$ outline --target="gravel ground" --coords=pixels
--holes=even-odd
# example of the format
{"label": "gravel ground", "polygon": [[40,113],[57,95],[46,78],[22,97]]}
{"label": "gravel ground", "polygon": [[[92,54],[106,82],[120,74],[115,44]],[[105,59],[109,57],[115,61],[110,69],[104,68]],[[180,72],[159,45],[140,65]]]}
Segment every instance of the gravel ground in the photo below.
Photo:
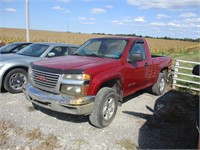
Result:
{"label": "gravel ground", "polygon": [[[6,93],[0,93],[0,149],[23,149],[27,150],[32,149],[74,149],[74,150],[81,149],[88,150],[95,149],[112,149],[121,150],[126,149],[171,148],[195,148],[195,139],[198,133],[196,135],[195,123],[194,119],[190,119],[192,124],[181,130],[182,131],[186,129],[190,131],[189,137],[187,139],[179,139],[180,133],[181,131],[177,131],[183,123],[176,123],[173,127],[174,122],[170,122],[162,119],[154,110],[154,105],[162,99],[166,100],[171,99],[174,94],[173,92],[168,92],[163,96],[159,97],[145,92],[138,92],[124,99],[125,101],[121,107],[119,107],[115,118],[111,125],[105,128],[101,129],[96,128],[90,125],[88,121],[89,120],[88,116],[77,116],[54,112],[45,109],[39,108],[39,110],[35,110],[32,106],[32,104],[26,100],[23,94],[12,94],[4,92]],[[195,105],[191,105],[192,116],[195,108],[196,110],[196,102]],[[175,139],[181,141],[177,146]],[[176,135],[177,138],[171,138],[175,136],[175,133],[179,133],[179,135]],[[198,97],[194,97],[194,101],[198,101]],[[163,107],[164,104],[158,104],[159,107]],[[183,144],[189,139],[190,143]]]}

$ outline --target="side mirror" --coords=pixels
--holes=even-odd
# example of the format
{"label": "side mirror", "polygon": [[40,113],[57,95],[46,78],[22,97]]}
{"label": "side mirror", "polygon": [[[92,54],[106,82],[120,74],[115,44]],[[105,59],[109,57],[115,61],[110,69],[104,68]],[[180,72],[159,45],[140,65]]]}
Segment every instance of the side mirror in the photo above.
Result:
{"label": "side mirror", "polygon": [[55,54],[54,52],[50,52],[49,54],[48,52],[48,57],[52,57],[56,55]]}
{"label": "side mirror", "polygon": [[139,53],[135,53],[137,54],[131,54],[129,59],[127,60],[130,62],[136,62],[144,60],[143,59],[141,54]]}
{"label": "side mirror", "polygon": [[198,75],[199,77],[200,73],[200,65],[195,65],[192,71],[192,72],[194,75]]}
{"label": "side mirror", "polygon": [[15,53],[19,51],[19,49],[16,49],[11,52],[14,53]]}

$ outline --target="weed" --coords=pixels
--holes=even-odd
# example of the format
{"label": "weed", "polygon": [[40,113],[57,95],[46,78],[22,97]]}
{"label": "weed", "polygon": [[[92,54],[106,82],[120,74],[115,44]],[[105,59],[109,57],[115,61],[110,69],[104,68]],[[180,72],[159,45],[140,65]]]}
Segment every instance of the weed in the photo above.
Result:
{"label": "weed", "polygon": [[123,140],[118,140],[116,143],[127,150],[137,150],[138,148],[138,146],[130,140],[128,139],[121,139]]}
{"label": "weed", "polygon": [[[31,130],[26,130],[20,127],[15,125],[12,121],[8,120],[0,120],[0,149],[2,148],[9,149],[7,148],[23,150],[23,149],[42,150],[53,150],[60,147],[58,137],[53,134],[43,135],[40,129],[39,128],[35,128]],[[13,134],[16,136],[25,137],[25,142],[29,144],[25,147],[23,146],[19,147],[16,147],[15,143],[16,142],[12,143],[12,139],[11,136],[13,136]],[[12,135],[10,133],[10,129],[12,129],[13,130]],[[9,143],[11,143],[13,144],[11,146]],[[34,146],[31,144],[35,143]]]}
{"label": "weed", "polygon": [[32,106],[30,106],[27,108],[29,112],[32,112],[37,110]]}
{"label": "weed", "polygon": [[81,149],[81,145],[89,143],[88,142],[88,141],[84,139],[80,138],[75,140],[77,141],[76,142],[78,146],[78,150]]}
{"label": "weed", "polygon": [[42,134],[39,128],[35,128],[35,129],[28,131],[27,130],[26,137],[30,140],[41,140],[42,138]]}
{"label": "weed", "polygon": [[6,144],[9,138],[7,131],[8,129],[16,127],[15,126],[11,121],[1,120],[0,120],[0,146],[2,146]]}
{"label": "weed", "polygon": [[50,135],[46,135],[48,136],[44,138],[40,146],[39,145],[40,149],[42,149],[52,150],[59,147],[58,140],[57,136],[56,136],[53,134],[48,134]]}
{"label": "weed", "polygon": [[6,144],[8,137],[7,133],[3,131],[0,131],[0,146],[2,146]]}

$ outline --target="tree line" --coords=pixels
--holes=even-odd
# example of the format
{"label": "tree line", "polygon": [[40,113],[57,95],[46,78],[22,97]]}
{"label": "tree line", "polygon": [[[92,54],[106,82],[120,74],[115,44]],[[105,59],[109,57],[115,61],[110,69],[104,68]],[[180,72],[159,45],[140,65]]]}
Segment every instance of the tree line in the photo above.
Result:
{"label": "tree line", "polygon": [[112,34],[98,33],[93,33],[91,34],[103,35],[107,35],[122,36],[129,36],[140,37],[149,38],[160,39],[175,40],[187,41],[194,42],[200,42],[200,38],[195,39],[189,38],[174,38],[165,36],[163,37],[159,37],[145,36],[133,34]]}

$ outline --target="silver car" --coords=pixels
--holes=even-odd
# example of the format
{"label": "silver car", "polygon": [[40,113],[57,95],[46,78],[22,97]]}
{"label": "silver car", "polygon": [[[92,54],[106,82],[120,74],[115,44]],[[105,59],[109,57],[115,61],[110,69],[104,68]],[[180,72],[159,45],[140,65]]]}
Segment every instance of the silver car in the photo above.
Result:
{"label": "silver car", "polygon": [[2,88],[3,88],[9,92],[12,93],[17,93],[22,92],[22,88],[23,84],[27,82],[27,73],[29,65],[31,62],[39,60],[53,57],[64,56],[72,53],[79,47],[76,45],[67,44],[59,43],[47,43],[43,42],[41,43],[35,43],[31,44],[14,54],[8,54],[0,55],[0,92]]}

